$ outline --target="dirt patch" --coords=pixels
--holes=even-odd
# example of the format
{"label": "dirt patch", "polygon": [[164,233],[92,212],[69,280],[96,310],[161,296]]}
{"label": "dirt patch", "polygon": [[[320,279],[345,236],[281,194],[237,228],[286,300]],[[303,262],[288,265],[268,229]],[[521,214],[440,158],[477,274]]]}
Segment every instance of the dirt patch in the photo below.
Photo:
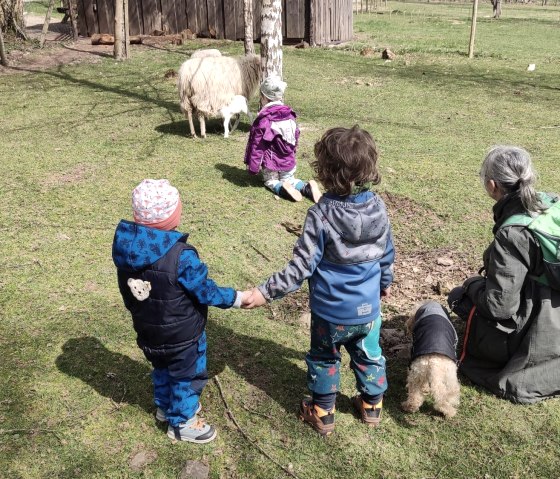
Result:
{"label": "dirt patch", "polygon": [[44,48],[40,49],[38,45],[45,17],[34,15],[25,15],[26,32],[31,42],[20,42],[7,53],[9,67],[0,67],[0,74],[12,74],[38,71],[63,65],[82,63],[97,63],[104,57],[112,56],[113,46],[92,46],[89,38],[79,38],[78,42],[73,42],[71,28],[69,23],[61,23],[60,19],[53,19],[49,25]]}
{"label": "dirt patch", "polygon": [[77,183],[83,181],[89,177],[93,170],[92,166],[88,164],[79,164],[67,171],[50,175],[42,182],[42,186],[48,188],[64,186],[64,185]]}

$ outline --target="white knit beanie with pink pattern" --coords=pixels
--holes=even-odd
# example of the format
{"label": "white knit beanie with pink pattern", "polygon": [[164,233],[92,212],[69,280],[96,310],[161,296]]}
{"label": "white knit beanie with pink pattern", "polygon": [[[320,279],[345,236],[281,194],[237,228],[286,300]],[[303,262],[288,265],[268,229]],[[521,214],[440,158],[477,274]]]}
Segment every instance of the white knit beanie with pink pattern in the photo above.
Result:
{"label": "white knit beanie with pink pattern", "polygon": [[132,204],[134,221],[141,224],[152,227],[165,230],[170,230],[176,228],[179,224],[182,207],[179,193],[177,189],[171,185],[167,179],[145,179],[132,191]]}

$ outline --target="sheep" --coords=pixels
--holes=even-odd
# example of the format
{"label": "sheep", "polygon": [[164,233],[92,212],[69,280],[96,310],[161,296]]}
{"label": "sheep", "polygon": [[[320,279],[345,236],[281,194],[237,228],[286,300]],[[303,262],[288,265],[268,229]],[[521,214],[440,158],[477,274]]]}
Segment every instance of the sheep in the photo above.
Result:
{"label": "sheep", "polygon": [[214,57],[192,58],[184,62],[179,69],[177,83],[179,94],[181,110],[188,119],[191,136],[196,137],[192,116],[193,111],[196,112],[199,120],[201,137],[206,138],[205,117],[214,117],[221,116],[220,111],[223,107],[228,106],[235,95],[243,95],[247,100],[251,98],[260,82],[261,76],[261,68],[260,57],[253,55],[249,55],[237,58],[227,57]]}
{"label": "sheep", "polygon": [[193,58],[214,57],[221,57],[222,55],[220,51],[216,49],[201,49],[193,52],[190,57],[191,59]]}
{"label": "sheep", "polygon": [[[241,95],[235,95],[227,106],[225,106],[220,109],[220,113],[224,120],[223,124],[224,126],[224,138],[229,138],[229,133],[234,131],[237,127],[240,119],[240,113],[244,113],[249,116],[249,121],[252,122],[252,115],[248,108],[247,101],[245,97]],[[238,115],[231,129],[229,129],[229,124],[230,120],[233,115]]]}

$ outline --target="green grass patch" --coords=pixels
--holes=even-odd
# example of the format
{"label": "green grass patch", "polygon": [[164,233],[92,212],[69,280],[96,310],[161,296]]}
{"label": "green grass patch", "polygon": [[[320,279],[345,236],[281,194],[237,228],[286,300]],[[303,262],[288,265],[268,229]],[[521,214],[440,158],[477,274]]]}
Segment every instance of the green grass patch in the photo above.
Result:
{"label": "green grass patch", "polygon": [[[115,226],[121,218],[130,218],[130,190],[144,178],[167,178],[181,190],[184,206],[182,225],[218,283],[243,289],[261,281],[289,260],[295,237],[284,225],[302,223],[308,204],[276,201],[257,179],[246,174],[242,160],[246,142],[247,121],[225,141],[218,119],[208,122],[209,137],[205,141],[187,138],[188,125],[180,112],[174,83],[164,73],[177,68],[199,43],[132,50],[132,59],[120,64],[107,57],[99,63],[62,67],[38,73],[0,76],[1,249],[0,278],[0,477],[17,478],[176,477],[188,459],[208,462],[211,478],[283,477],[284,473],[241,435],[227,416],[215,384],[210,382],[202,397],[205,417],[220,430],[217,441],[206,446],[172,445],[153,419],[149,366],[136,346],[130,319],[122,303],[111,258],[111,245]],[[302,131],[297,175],[308,180],[314,143],[328,127],[358,124],[372,132],[381,149],[380,166],[383,177],[379,190],[388,200],[400,259],[446,249],[474,267],[456,276],[471,274],[491,236],[491,200],[484,196],[477,174],[485,151],[496,142],[524,145],[533,155],[542,190],[557,190],[560,183],[560,66],[557,60],[558,8],[505,4],[502,20],[493,21],[488,5],[482,5],[474,60],[467,59],[470,9],[464,5],[389,3],[387,12],[355,17],[356,41],[338,48],[284,49],[284,72],[288,85],[286,101],[297,111]],[[407,360],[388,357],[389,388],[382,426],[374,431],[359,424],[350,407],[355,384],[345,358],[335,435],[325,441],[299,422],[294,412],[305,390],[305,357],[309,335],[298,319],[306,309],[306,289],[302,293],[253,312],[211,310],[208,328],[210,374],[219,376],[228,404],[246,433],[279,463],[292,466],[298,477],[474,478],[557,477],[560,411],[557,400],[524,408],[499,400],[464,382],[459,416],[447,422],[426,406],[412,417],[401,413]],[[388,322],[404,316],[417,298],[402,298],[385,311]],[[130,460],[140,451],[156,454],[139,473],[130,468]],[[240,43],[218,42],[218,47],[231,55],[243,52]],[[389,46],[398,56],[392,63],[381,59],[379,52]],[[373,57],[359,55],[364,46],[375,50]],[[538,65],[534,72],[525,71],[529,62]]]}

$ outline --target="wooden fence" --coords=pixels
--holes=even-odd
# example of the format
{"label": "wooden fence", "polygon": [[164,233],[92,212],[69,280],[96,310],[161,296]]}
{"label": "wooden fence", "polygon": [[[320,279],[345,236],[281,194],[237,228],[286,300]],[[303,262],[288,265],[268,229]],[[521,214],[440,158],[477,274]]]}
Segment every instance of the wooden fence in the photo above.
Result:
{"label": "wooden fence", "polygon": [[[187,29],[196,34],[207,34],[219,39],[241,40],[244,36],[243,0],[129,0],[129,23],[131,35],[149,35],[157,30],[169,33],[178,33]],[[310,30],[315,33],[316,43],[320,45],[334,42],[351,40],[352,36],[352,0],[283,0],[283,37],[289,41],[309,40]],[[114,33],[114,0],[77,0],[78,7],[79,31],[82,36],[90,36],[95,33]],[[258,40],[260,36],[260,17],[262,0],[253,0],[254,10],[254,38]],[[315,14],[314,28],[310,29],[312,1]]]}

